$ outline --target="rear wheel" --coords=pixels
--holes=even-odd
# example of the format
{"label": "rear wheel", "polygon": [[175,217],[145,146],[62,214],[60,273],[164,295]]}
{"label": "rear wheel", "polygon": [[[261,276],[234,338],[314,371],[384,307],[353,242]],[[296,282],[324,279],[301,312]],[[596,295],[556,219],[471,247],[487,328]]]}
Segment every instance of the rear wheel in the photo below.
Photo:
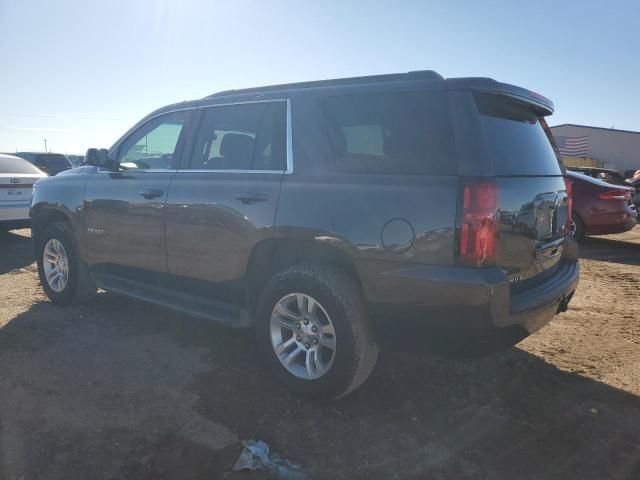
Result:
{"label": "rear wheel", "polygon": [[37,259],[39,278],[45,293],[53,302],[64,305],[83,302],[94,296],[97,290],[94,281],[89,272],[87,267],[78,256],[76,247],[73,238],[73,233],[70,225],[65,222],[54,222],[45,228],[43,232],[35,239],[37,243]]}
{"label": "rear wheel", "polygon": [[362,384],[370,374],[378,357],[378,346],[367,318],[361,292],[355,281],[344,272],[333,267],[310,265],[298,265],[290,268],[278,274],[266,285],[257,308],[256,331],[262,354],[279,380],[295,393],[315,399],[334,399],[344,396]]}

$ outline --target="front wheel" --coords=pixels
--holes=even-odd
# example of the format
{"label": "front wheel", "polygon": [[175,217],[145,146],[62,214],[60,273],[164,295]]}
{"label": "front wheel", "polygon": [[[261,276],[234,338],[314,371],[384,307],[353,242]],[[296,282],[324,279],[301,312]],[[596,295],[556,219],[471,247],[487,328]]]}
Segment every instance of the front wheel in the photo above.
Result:
{"label": "front wheel", "polygon": [[87,267],[78,256],[73,237],[73,232],[70,225],[65,222],[55,222],[45,228],[43,232],[35,238],[37,249],[37,262],[40,281],[43,288],[48,297],[55,303],[65,305],[83,302],[95,295],[97,289]]}
{"label": "front wheel", "polygon": [[359,287],[353,279],[341,270],[328,266],[298,265],[281,272],[269,281],[263,292],[257,309],[256,332],[263,355],[279,380],[295,393],[315,399],[334,399],[344,396],[358,387],[367,379],[374,367],[378,356],[378,346],[367,318],[363,298]]}

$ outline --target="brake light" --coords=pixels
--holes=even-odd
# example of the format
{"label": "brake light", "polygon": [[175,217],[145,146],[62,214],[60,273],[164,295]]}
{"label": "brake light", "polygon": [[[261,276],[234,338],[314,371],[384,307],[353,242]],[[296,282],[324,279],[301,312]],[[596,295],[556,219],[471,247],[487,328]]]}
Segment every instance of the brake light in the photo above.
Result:
{"label": "brake light", "polygon": [[601,200],[625,200],[627,201],[631,199],[631,192],[628,190],[618,189],[610,190],[599,193],[598,196]]}
{"label": "brake light", "polygon": [[570,231],[570,227],[572,223],[572,215],[573,201],[572,182],[569,177],[564,177],[565,184],[567,196],[567,207],[568,211],[567,220],[567,231]]}
{"label": "brake light", "polygon": [[476,267],[494,265],[496,261],[498,193],[495,182],[483,180],[465,181],[463,188],[461,216],[460,220],[458,264]]}

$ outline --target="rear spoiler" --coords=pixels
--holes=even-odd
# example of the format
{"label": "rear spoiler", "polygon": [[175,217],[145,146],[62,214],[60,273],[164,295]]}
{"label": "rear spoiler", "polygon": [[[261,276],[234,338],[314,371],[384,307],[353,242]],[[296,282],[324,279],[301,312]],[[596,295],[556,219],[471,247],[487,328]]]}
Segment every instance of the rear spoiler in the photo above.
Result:
{"label": "rear spoiler", "polygon": [[466,78],[451,78],[446,80],[448,90],[457,90],[464,89],[506,96],[533,106],[538,116],[543,117],[553,114],[554,110],[554,105],[552,101],[544,96],[526,89],[509,84],[498,82],[490,78],[478,77],[470,77]]}

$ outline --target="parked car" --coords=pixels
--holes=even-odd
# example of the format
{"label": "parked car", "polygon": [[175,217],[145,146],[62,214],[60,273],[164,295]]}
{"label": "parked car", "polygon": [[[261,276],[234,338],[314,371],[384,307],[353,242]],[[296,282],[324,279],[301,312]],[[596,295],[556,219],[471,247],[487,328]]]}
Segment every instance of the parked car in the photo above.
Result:
{"label": "parked car", "polygon": [[376,321],[386,321],[409,334],[408,319],[500,333],[512,328],[532,333],[566,309],[578,282],[577,246],[569,236],[569,199],[562,171],[539,118],[553,113],[551,101],[525,89],[484,78],[444,78],[432,71],[300,83],[222,92],[203,99],[164,107],[144,117],[107,151],[88,150],[85,166],[39,182],[32,204],[33,232],[39,273],[44,290],[52,301],[61,305],[85,300],[96,293],[96,287],[230,325],[254,327],[263,357],[278,379],[298,394],[332,398],[343,396],[364,382],[375,365],[379,348]]}
{"label": "parked car", "polygon": [[629,170],[625,170],[624,174],[625,178],[629,179],[640,178],[640,170],[636,169],[627,169]]}
{"label": "parked car", "polygon": [[19,152],[14,155],[28,161],[50,176],[53,176],[61,172],[72,168],[73,167],[70,161],[64,155],[56,153]]}
{"label": "parked car", "polygon": [[624,186],[633,188],[632,200],[636,208],[636,211],[640,212],[640,178],[634,179],[629,177],[625,178],[624,176],[620,175],[618,171],[614,170],[594,167],[568,167],[567,170],[574,171],[603,181],[610,184]]}
{"label": "parked car", "polygon": [[31,200],[33,184],[40,178],[46,177],[46,174],[25,160],[11,155],[0,154],[0,230],[8,230],[25,227],[30,225],[29,211]]}
{"label": "parked car", "polygon": [[586,235],[597,235],[626,232],[636,225],[637,210],[632,200],[634,188],[612,184],[597,179],[577,172],[568,171],[567,174],[572,183],[573,213],[572,234],[578,241]]}
{"label": "parked car", "polygon": [[628,184],[623,176],[617,171],[612,169],[608,169],[596,167],[567,167],[567,170],[572,171],[578,172],[583,174],[603,181],[608,183],[617,185],[628,186]]}
{"label": "parked car", "polygon": [[637,221],[640,221],[640,175],[630,177],[625,180],[625,185],[633,189],[632,194],[632,200],[635,206],[638,213]]}

